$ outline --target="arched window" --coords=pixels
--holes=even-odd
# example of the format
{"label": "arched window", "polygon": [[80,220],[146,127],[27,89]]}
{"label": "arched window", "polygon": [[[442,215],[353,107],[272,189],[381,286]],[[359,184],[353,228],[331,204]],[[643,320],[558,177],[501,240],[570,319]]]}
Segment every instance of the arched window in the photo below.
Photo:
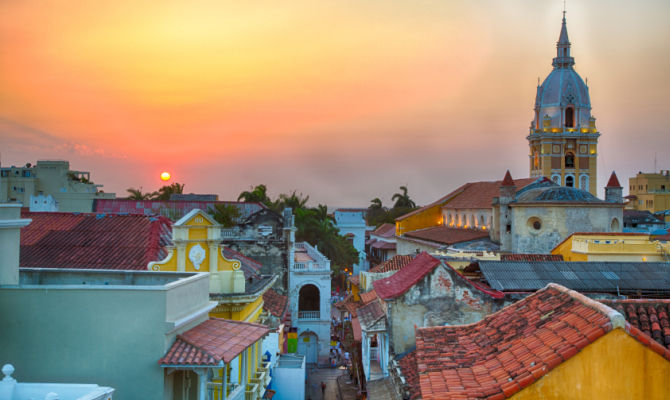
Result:
{"label": "arched window", "polygon": [[586,175],[581,175],[580,178],[580,189],[587,191],[589,191],[589,177]]}
{"label": "arched window", "polygon": [[571,176],[567,176],[565,179],[565,185],[568,187],[574,187],[574,178]]}
{"label": "arched window", "polygon": [[300,289],[298,303],[299,318],[304,319],[319,319],[320,303],[320,295],[319,290],[314,284],[307,284]]}
{"label": "arched window", "polygon": [[565,127],[567,127],[571,128],[575,126],[574,121],[574,108],[572,107],[567,107],[565,111]]}
{"label": "arched window", "polygon": [[614,232],[619,232],[620,230],[620,226],[619,221],[617,218],[613,218],[612,222],[611,223],[611,231]]}
{"label": "arched window", "polygon": [[565,156],[565,168],[573,168],[575,167],[574,160],[574,154],[570,152],[567,152]]}
{"label": "arched window", "polygon": [[560,185],[561,185],[561,176],[559,175],[553,175],[552,177],[552,181],[557,184]]}

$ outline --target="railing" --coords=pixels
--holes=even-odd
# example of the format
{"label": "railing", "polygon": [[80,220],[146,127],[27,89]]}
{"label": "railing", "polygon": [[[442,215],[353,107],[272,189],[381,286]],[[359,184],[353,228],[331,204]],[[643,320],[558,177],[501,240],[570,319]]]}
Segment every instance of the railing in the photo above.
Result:
{"label": "railing", "polygon": [[322,254],[316,249],[306,242],[296,242],[294,246],[296,250],[305,250],[310,257],[318,263],[328,264],[329,265],[330,261]]}
{"label": "railing", "polygon": [[253,383],[253,382],[246,385],[245,398],[245,400],[256,400],[260,398],[260,387],[257,383]]}
{"label": "railing", "polygon": [[329,264],[324,264],[316,262],[309,261],[307,262],[298,262],[294,263],[293,267],[293,271],[300,272],[319,272],[330,271],[330,267]]}
{"label": "railing", "polygon": [[224,239],[232,239],[240,237],[241,233],[239,228],[225,228],[221,229],[221,238]]}
{"label": "railing", "polygon": [[320,318],[320,311],[299,311],[298,314],[298,319],[319,320]]}

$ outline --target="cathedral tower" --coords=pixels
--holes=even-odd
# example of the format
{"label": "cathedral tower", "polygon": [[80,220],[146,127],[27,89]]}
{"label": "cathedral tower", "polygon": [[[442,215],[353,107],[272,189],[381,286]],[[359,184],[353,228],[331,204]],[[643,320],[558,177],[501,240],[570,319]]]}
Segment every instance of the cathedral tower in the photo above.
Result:
{"label": "cathedral tower", "polygon": [[597,144],[600,134],[596,128],[595,118],[591,116],[591,107],[588,87],[574,69],[574,58],[570,56],[570,48],[564,11],[560,35],[557,44],[557,54],[552,63],[553,69],[541,85],[537,89],[534,111],[534,119],[531,124],[528,138],[530,151],[530,177],[546,176],[560,185],[581,188],[596,196],[597,184]]}

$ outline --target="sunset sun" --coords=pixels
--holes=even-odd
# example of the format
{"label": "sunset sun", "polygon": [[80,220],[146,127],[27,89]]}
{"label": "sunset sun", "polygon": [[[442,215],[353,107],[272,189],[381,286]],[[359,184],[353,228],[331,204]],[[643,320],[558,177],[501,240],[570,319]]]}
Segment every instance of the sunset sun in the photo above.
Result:
{"label": "sunset sun", "polygon": [[170,180],[171,176],[169,172],[162,172],[160,175],[161,180],[166,181]]}

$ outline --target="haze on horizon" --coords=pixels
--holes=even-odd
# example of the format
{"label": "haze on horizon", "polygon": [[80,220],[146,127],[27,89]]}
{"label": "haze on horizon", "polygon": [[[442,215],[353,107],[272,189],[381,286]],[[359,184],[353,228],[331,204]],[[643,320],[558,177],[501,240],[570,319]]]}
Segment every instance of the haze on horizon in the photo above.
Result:
{"label": "haze on horizon", "polygon": [[[264,182],[273,196],[295,190],[310,196],[310,205],[366,206],[376,196],[390,206],[390,196],[403,184],[417,203],[426,205],[468,181],[501,179],[507,168],[514,177],[528,177],[528,132],[538,77],[542,80],[549,74],[560,29],[562,2],[557,0],[525,1],[346,1],[298,0],[289,3],[222,1],[128,1],[44,2],[36,0],[8,0],[0,3],[0,163],[5,166],[50,159],[68,159],[73,169],[90,171],[93,181],[122,198],[130,186],[152,191],[162,185],[158,173],[167,171],[191,193],[218,193],[222,199],[235,200],[240,192]],[[670,143],[665,116],[670,115],[670,1],[595,0],[587,2],[568,2],[567,22],[577,72],[588,81],[593,109],[600,132],[598,176],[599,196],[610,172],[615,168],[623,187],[637,171],[653,171],[656,156],[659,169],[670,169]]]}

